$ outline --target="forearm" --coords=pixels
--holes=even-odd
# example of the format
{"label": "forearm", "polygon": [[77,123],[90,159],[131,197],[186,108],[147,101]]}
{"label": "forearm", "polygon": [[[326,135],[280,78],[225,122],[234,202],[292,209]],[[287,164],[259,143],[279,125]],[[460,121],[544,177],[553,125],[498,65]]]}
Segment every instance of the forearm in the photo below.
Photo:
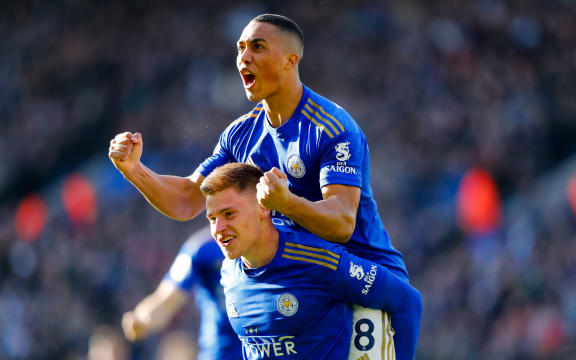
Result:
{"label": "forearm", "polygon": [[182,305],[186,302],[187,298],[186,294],[181,290],[175,288],[173,284],[161,283],[160,288],[139,303],[134,310],[134,314],[139,321],[146,325],[148,334],[164,329],[174,316],[182,307]]}
{"label": "forearm", "polygon": [[205,201],[203,196],[199,189],[199,185],[194,180],[194,174],[192,178],[164,175],[160,175],[140,163],[126,178],[139,190],[149,203],[162,213],[171,218],[182,221],[191,219],[198,215],[204,208]]}
{"label": "forearm", "polygon": [[364,281],[363,295],[362,300],[359,304],[366,307],[381,309],[387,311],[393,316],[409,313],[415,314],[418,319],[422,311],[422,297],[419,291],[406,281],[397,276],[386,268],[380,265],[372,263],[369,267],[364,265],[366,272],[366,276],[363,281]]}
{"label": "forearm", "polygon": [[355,223],[355,212],[347,210],[337,198],[330,198],[314,202],[292,194],[288,203],[280,212],[294,221],[312,233],[326,240],[334,242],[343,243],[347,242],[354,231]]}

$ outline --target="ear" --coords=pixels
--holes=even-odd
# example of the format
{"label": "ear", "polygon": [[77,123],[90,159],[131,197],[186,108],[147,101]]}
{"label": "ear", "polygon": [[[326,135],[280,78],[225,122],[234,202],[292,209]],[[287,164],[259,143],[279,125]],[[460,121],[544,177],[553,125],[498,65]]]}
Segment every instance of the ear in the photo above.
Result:
{"label": "ear", "polygon": [[267,208],[260,204],[258,204],[259,210],[259,216],[260,214],[261,218],[265,218],[269,216],[270,216],[271,210]]}
{"label": "ear", "polygon": [[293,53],[287,55],[285,64],[284,69],[286,70],[290,70],[292,69],[297,65],[299,60],[299,56],[297,54]]}

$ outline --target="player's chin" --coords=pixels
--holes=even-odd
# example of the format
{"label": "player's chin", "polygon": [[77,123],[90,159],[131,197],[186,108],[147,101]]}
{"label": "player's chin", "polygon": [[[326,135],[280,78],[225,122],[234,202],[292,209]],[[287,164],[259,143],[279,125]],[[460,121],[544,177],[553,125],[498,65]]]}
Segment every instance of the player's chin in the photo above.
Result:
{"label": "player's chin", "polygon": [[230,260],[234,260],[240,257],[240,255],[231,251],[230,251],[225,247],[221,245],[220,246],[220,247],[225,257]]}
{"label": "player's chin", "polygon": [[245,93],[248,99],[249,100],[253,102],[258,102],[262,100],[263,98],[260,94],[256,93],[249,89],[245,89]]}

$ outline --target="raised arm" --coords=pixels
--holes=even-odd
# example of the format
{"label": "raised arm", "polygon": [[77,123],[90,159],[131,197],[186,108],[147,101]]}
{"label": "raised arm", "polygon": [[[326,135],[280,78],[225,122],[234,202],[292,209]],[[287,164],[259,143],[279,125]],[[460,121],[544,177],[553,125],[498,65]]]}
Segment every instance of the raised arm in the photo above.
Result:
{"label": "raised arm", "polygon": [[149,203],[162,213],[171,218],[182,221],[192,219],[204,210],[205,199],[199,189],[204,177],[198,171],[188,177],[182,177],[166,175],[159,175],[140,162],[143,149],[143,141],[140,133],[123,132],[110,141],[109,157],[113,164],[123,175],[129,181],[140,191]]}
{"label": "raised arm", "polygon": [[361,193],[360,187],[333,184],[324,186],[322,190],[323,200],[314,202],[291,193],[288,187],[286,175],[276,168],[265,173],[258,185],[258,191],[257,195],[260,203],[269,209],[278,211],[319,237],[333,242],[344,243],[349,240],[354,230],[356,215]]}

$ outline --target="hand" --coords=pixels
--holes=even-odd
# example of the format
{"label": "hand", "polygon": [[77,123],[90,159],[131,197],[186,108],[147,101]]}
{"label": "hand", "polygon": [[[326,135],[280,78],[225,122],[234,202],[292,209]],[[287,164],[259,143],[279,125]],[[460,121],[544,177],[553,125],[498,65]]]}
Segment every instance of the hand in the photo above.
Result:
{"label": "hand", "polygon": [[257,185],[257,199],[261,205],[271,210],[275,210],[281,212],[283,208],[287,205],[290,200],[291,193],[288,187],[288,182],[286,174],[275,167],[269,171],[264,173]]}
{"label": "hand", "polygon": [[109,152],[108,156],[118,170],[125,176],[126,176],[139,164],[143,149],[143,142],[141,134],[139,133],[124,132],[115,136],[110,142]]}
{"label": "hand", "polygon": [[131,341],[136,341],[141,340],[148,335],[148,326],[137,318],[133,311],[124,313],[122,320],[122,327],[126,338]]}

